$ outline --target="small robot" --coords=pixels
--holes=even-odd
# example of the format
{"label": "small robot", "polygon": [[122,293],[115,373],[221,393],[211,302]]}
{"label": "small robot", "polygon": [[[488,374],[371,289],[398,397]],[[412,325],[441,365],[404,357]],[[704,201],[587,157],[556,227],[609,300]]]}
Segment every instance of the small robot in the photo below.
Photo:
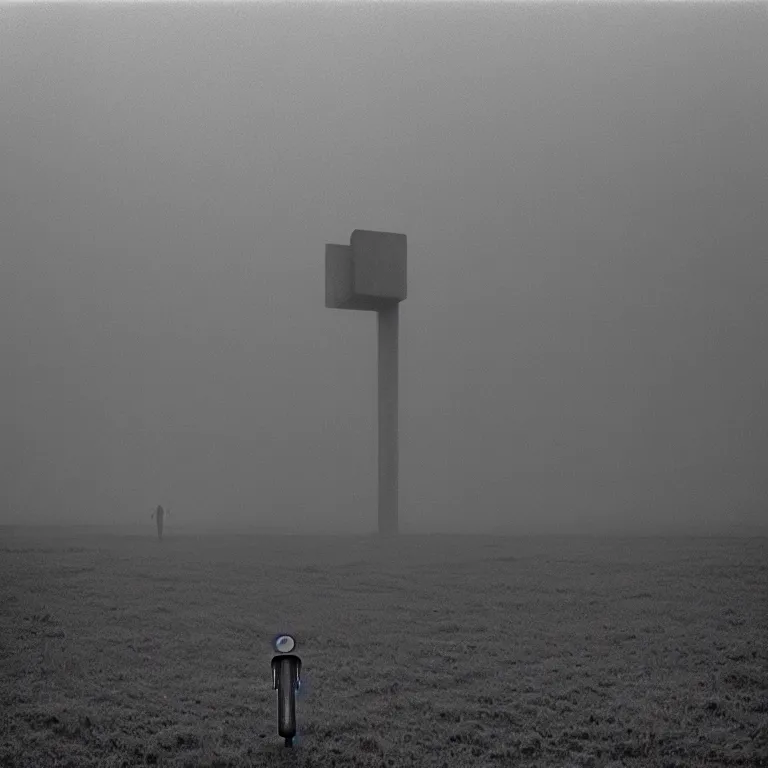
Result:
{"label": "small robot", "polygon": [[285,742],[285,747],[292,747],[296,731],[296,693],[300,686],[301,659],[294,653],[296,646],[296,641],[291,635],[280,634],[273,641],[273,648],[276,653],[271,662],[273,689],[277,690],[278,696],[278,732]]}

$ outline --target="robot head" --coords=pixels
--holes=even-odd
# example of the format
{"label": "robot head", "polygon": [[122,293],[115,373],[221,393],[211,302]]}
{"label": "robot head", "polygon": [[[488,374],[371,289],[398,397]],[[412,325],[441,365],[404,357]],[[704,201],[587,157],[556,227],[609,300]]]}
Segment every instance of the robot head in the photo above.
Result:
{"label": "robot head", "polygon": [[282,634],[275,637],[273,641],[273,646],[276,652],[285,654],[293,652],[296,647],[296,640],[290,635],[286,634]]}

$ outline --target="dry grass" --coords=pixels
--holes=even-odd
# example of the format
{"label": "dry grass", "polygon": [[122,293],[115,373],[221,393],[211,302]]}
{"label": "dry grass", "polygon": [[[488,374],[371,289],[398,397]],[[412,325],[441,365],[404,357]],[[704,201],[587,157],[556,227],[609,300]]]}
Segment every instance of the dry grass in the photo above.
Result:
{"label": "dry grass", "polygon": [[[768,766],[768,560],[765,539],[658,539],[612,540],[413,536],[389,543],[367,538],[225,536],[202,538],[169,534],[161,545],[151,535],[131,536],[6,528],[0,535],[0,652],[2,656],[0,765],[11,766],[375,766]],[[269,641],[283,629],[297,633],[308,689],[298,704],[300,739],[296,750],[284,750],[276,732],[276,696],[271,689]]]}

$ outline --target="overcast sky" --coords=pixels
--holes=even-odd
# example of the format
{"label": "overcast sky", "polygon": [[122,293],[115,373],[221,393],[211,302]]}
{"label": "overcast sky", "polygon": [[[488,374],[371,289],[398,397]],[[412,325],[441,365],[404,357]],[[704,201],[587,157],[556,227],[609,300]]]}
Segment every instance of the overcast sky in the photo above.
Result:
{"label": "overcast sky", "polygon": [[765,5],[242,5],[0,6],[0,522],[146,522],[156,503],[170,504],[179,522],[274,523],[315,528],[373,530],[376,524],[376,315],[325,309],[324,245],[347,242],[354,228],[406,233],[408,240],[409,297],[401,306],[401,519],[403,528],[535,531],[669,530],[758,523],[768,518],[768,15]]}

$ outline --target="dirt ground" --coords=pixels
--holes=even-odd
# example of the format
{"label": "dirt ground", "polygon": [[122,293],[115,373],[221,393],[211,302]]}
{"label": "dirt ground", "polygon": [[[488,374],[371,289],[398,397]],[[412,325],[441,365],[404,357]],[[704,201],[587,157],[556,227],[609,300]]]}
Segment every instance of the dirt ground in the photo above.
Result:
{"label": "dirt ground", "polygon": [[[196,536],[170,531],[160,543],[149,525],[145,533],[116,535],[105,529],[0,529],[0,766],[53,766],[442,766],[641,767],[768,766],[768,540],[764,538],[615,539],[412,536],[381,542],[374,537]],[[285,749],[276,732],[276,693],[271,689],[270,640],[280,631],[295,632],[304,666],[304,688],[298,702],[299,737],[295,750]]]}

